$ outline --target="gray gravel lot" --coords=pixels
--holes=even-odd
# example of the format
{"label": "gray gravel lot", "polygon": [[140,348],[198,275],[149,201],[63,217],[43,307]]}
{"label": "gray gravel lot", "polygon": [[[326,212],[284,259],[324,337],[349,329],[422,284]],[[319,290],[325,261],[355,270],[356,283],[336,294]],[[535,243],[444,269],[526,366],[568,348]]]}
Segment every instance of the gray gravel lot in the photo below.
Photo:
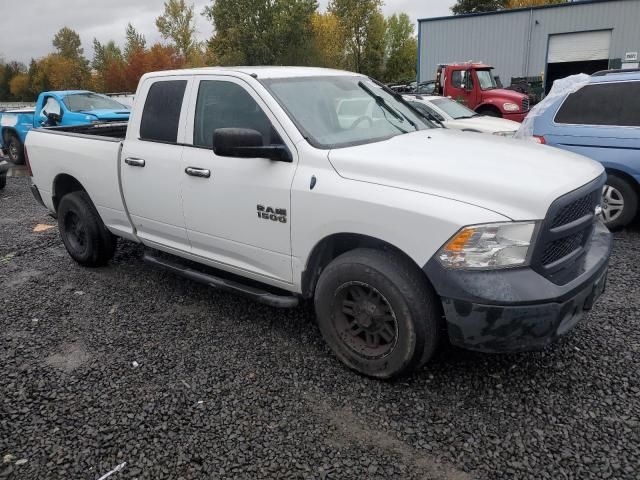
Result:
{"label": "gray gravel lot", "polygon": [[56,224],[30,196],[26,178],[9,178],[7,188],[0,192],[0,454],[0,479],[97,479],[125,461],[127,465],[109,479],[144,478],[390,478],[459,480],[474,479],[640,479],[640,228],[617,233],[608,289],[592,313],[565,339],[547,351],[494,357],[445,347],[426,369],[401,382],[387,383],[365,379],[343,368],[323,343],[309,307],[284,312],[214,291],[142,264],[142,248],[122,242],[110,267],[93,270],[80,267],[68,257],[55,227],[39,234],[32,231],[37,224]]}

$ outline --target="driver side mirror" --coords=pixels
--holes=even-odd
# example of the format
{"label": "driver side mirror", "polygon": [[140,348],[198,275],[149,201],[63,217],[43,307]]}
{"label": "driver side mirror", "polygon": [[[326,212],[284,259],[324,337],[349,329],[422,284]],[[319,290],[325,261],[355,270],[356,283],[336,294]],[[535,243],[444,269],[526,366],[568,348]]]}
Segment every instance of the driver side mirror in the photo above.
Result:
{"label": "driver side mirror", "polygon": [[264,145],[262,134],[256,130],[240,128],[221,128],[215,130],[213,134],[213,150],[216,155],[221,156],[241,158],[266,158],[272,160],[286,162],[292,162],[293,160],[290,152],[285,145]]}

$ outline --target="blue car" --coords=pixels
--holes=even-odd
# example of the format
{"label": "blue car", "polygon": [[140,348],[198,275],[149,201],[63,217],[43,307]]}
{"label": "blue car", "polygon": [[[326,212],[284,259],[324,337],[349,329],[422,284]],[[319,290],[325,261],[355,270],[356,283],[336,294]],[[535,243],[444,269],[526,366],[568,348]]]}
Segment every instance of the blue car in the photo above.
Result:
{"label": "blue car", "polygon": [[618,70],[595,73],[574,91],[554,96],[552,91],[548,104],[532,121],[534,138],[540,142],[589,157],[602,163],[608,174],[607,183],[603,191],[602,216],[605,223],[611,229],[626,226],[637,216],[640,191],[640,70]]}
{"label": "blue car", "polygon": [[45,126],[65,126],[103,122],[114,122],[125,121],[129,120],[130,108],[106,96],[89,91],[77,90],[51,91],[44,92],[39,95],[34,109],[23,109],[0,112],[0,149],[2,153],[7,154],[10,162],[17,164],[24,164],[24,144],[26,136],[30,129]]}

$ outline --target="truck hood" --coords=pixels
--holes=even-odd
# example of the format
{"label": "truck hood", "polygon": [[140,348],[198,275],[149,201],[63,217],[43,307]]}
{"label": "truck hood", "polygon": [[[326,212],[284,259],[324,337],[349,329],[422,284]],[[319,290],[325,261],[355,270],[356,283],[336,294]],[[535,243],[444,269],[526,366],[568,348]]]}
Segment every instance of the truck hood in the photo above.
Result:
{"label": "truck hood", "polygon": [[94,110],[86,112],[82,112],[95,116],[99,120],[129,120],[130,111],[124,108],[120,110],[112,110],[108,109]]}
{"label": "truck hood", "polygon": [[474,117],[447,121],[444,123],[448,128],[452,128],[460,130],[466,129],[471,130],[476,130],[484,133],[505,132],[511,132],[515,133],[520,127],[519,123],[506,119],[482,115],[479,115]]}
{"label": "truck hood", "polygon": [[603,167],[598,163],[585,157],[527,141],[441,129],[431,129],[400,135],[384,141],[329,151],[329,160],[338,173],[344,178],[372,183],[439,196],[471,204],[494,211],[514,220],[542,219],[555,199],[593,180],[603,172]]}
{"label": "truck hood", "polygon": [[520,105],[523,99],[528,97],[525,94],[511,90],[504,89],[498,88],[483,91],[483,97],[499,98],[502,101],[510,101],[519,105]]}

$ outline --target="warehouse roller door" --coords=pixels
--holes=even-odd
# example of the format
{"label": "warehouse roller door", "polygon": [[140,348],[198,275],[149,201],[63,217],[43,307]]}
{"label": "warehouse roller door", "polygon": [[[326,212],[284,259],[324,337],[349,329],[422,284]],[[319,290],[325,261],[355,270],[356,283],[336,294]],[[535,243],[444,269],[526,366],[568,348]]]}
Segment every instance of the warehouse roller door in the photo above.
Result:
{"label": "warehouse roller door", "polygon": [[578,73],[584,73],[591,74],[608,68],[610,53],[612,30],[599,30],[593,31],[550,35],[548,44],[546,90],[549,91],[554,80]]}

